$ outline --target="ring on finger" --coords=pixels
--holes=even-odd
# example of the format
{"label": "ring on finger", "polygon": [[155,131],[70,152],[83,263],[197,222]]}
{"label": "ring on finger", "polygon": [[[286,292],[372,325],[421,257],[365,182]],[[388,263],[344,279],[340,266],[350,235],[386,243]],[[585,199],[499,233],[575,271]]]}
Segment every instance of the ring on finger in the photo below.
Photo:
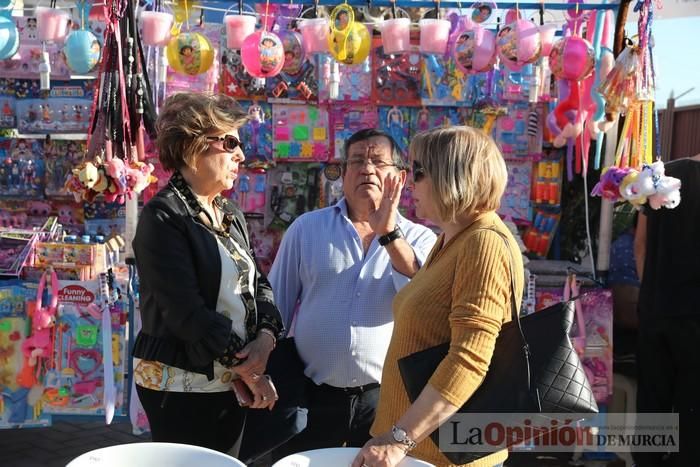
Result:
{"label": "ring on finger", "polygon": [[270,399],[266,396],[262,396],[262,400],[264,401],[268,401],[266,400]]}
{"label": "ring on finger", "polygon": [[260,375],[256,373],[251,373],[251,378],[254,380],[258,380],[260,377]]}

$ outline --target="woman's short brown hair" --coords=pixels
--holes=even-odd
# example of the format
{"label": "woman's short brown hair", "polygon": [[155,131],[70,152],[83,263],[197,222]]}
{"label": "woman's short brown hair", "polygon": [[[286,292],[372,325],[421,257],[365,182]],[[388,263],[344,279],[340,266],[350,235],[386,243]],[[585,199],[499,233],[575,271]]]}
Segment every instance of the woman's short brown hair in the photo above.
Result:
{"label": "woman's short brown hair", "polygon": [[208,141],[205,137],[237,129],[247,123],[248,115],[235,99],[225,95],[188,92],[182,92],[170,96],[165,102],[161,110],[156,123],[157,138],[156,143],[158,149],[160,162],[165,170],[178,170],[185,166],[195,168],[197,157],[208,149]]}
{"label": "woman's short brown hair", "polygon": [[441,219],[453,223],[460,214],[478,211],[492,211],[498,208],[506,186],[508,176],[505,162],[495,142],[481,130],[465,126],[438,128],[421,133],[412,138],[409,149],[410,158],[420,163],[431,181],[433,194]]}

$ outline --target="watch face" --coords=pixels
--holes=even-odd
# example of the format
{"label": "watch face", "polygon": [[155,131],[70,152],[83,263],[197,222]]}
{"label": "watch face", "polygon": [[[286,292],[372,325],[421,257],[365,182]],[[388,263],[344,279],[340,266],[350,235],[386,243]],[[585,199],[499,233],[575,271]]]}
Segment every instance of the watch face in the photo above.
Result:
{"label": "watch face", "polygon": [[396,427],[393,430],[393,435],[394,439],[398,442],[402,442],[406,440],[407,434],[403,429]]}

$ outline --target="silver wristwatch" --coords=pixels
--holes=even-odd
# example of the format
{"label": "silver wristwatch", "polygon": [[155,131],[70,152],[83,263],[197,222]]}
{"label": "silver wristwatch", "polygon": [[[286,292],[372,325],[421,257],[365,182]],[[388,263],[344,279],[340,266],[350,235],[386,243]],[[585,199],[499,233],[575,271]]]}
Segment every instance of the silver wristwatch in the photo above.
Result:
{"label": "silver wristwatch", "polygon": [[417,443],[409,437],[406,431],[400,428],[393,424],[392,429],[392,436],[394,440],[398,443],[402,444],[405,448],[406,452],[412,450],[416,447]]}

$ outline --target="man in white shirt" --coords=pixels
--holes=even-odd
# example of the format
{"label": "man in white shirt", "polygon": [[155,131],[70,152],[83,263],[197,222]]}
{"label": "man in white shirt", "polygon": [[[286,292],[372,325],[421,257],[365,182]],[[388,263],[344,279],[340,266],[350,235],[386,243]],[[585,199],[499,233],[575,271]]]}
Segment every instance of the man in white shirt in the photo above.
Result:
{"label": "man in white shirt", "polygon": [[357,132],[346,141],[343,165],[343,198],[336,205],[304,214],[293,223],[285,235],[269,275],[278,307],[287,326],[294,322],[293,335],[304,369],[308,394],[308,421],[306,429],[277,451],[276,457],[303,450],[344,446],[362,446],[368,439],[378,397],[382,368],[393,327],[391,304],[395,293],[407,283],[424,262],[437,238],[432,231],[401,216],[397,209],[406,178],[406,165],[396,144],[389,135],[377,129],[366,129]]}

